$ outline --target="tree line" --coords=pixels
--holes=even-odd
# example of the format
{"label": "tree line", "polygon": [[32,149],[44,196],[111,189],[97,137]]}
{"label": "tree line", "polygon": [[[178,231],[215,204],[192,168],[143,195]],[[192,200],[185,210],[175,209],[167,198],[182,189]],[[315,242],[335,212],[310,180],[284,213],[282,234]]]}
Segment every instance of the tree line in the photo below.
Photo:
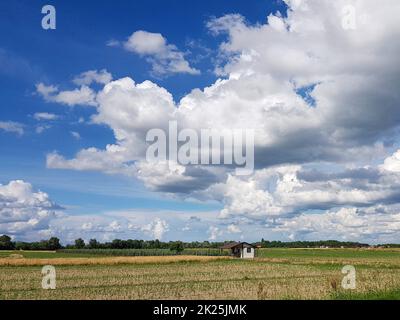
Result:
{"label": "tree line", "polygon": [[12,241],[11,237],[3,234],[0,238],[0,250],[57,250],[62,248],[62,246],[59,239],[55,237],[52,237],[48,240],[42,240],[38,242],[16,242]]}
{"label": "tree line", "polygon": [[343,242],[335,240],[313,241],[295,241],[291,242],[271,241],[267,241],[262,239],[260,243],[261,247],[268,248],[318,248],[322,247],[337,248],[342,248],[340,247],[349,248],[353,248],[368,247],[371,245],[357,242]]}
{"label": "tree line", "polygon": [[[102,243],[95,239],[90,239],[87,243],[81,238],[76,239],[73,244],[62,245],[60,241],[57,237],[52,237],[47,240],[43,240],[36,242],[30,242],[12,241],[11,237],[3,234],[0,238],[0,250],[48,250],[71,249],[167,249],[179,251],[189,248],[209,249],[218,248],[231,241],[217,242],[201,241],[188,242],[176,241],[164,242],[157,240],[134,240],[130,239],[126,240],[116,239],[109,242]],[[335,240],[315,241],[295,241],[291,242],[273,241],[263,240],[252,244],[262,248],[317,248],[321,247],[338,248],[354,248],[369,247],[369,244],[354,242],[343,242]],[[384,247],[400,247],[399,244],[377,245]]]}
{"label": "tree line", "polygon": [[73,244],[68,244],[63,246],[58,238],[53,237],[48,240],[43,240],[36,242],[30,242],[12,241],[11,237],[4,235],[0,237],[0,250],[48,250],[71,249],[168,249],[177,251],[181,251],[186,248],[218,248],[227,242],[211,242],[207,241],[199,242],[188,242],[176,241],[164,242],[157,240],[134,240],[130,239],[126,240],[117,239],[107,242],[102,243],[95,239],[90,239],[87,243],[81,238],[76,239]]}

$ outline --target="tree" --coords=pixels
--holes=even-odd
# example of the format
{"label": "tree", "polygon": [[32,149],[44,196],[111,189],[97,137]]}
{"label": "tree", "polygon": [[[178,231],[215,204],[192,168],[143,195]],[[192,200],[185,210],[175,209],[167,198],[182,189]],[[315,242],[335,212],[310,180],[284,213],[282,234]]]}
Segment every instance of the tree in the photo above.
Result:
{"label": "tree", "polygon": [[85,243],[83,239],[79,238],[75,240],[75,248],[77,249],[81,249],[85,248]]}
{"label": "tree", "polygon": [[10,237],[6,235],[2,235],[1,237],[0,235],[0,250],[13,250],[14,248],[14,243],[12,242]]}
{"label": "tree", "polygon": [[181,241],[177,241],[172,243],[171,242],[170,249],[172,251],[176,251],[178,253],[182,252],[184,250],[184,246],[182,242]]}
{"label": "tree", "polygon": [[48,249],[51,250],[57,250],[62,248],[61,243],[60,245],[60,240],[58,238],[54,237],[53,237],[49,239],[47,243],[48,243]]}
{"label": "tree", "polygon": [[99,244],[97,240],[95,239],[90,239],[89,242],[89,248],[91,249],[95,249],[99,247]]}
{"label": "tree", "polygon": [[111,243],[111,248],[114,249],[124,249],[124,242],[120,239],[114,239]]}
{"label": "tree", "polygon": [[31,244],[26,242],[16,242],[15,245],[15,250],[30,250],[31,248]]}

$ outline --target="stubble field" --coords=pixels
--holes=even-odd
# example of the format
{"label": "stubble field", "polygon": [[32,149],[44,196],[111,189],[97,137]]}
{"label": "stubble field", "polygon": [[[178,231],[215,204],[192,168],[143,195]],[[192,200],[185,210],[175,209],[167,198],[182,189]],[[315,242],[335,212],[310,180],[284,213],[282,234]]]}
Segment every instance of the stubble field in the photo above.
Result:
{"label": "stubble field", "polygon": [[[45,252],[0,252],[0,299],[232,299],[400,299],[400,251],[385,249],[374,250],[360,249],[261,249],[256,260],[243,260],[226,257],[180,256],[142,257],[104,257],[85,255],[73,255]],[[48,264],[56,266],[57,286],[55,290],[44,290],[41,286],[42,278],[41,267]],[[356,268],[356,290],[344,290],[340,285],[344,276],[341,272],[342,266],[351,264]]]}

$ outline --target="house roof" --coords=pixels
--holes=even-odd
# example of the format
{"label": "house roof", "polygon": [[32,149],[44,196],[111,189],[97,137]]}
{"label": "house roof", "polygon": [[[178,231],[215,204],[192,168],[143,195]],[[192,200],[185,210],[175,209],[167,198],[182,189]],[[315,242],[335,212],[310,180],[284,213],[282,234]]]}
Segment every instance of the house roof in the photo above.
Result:
{"label": "house roof", "polygon": [[237,247],[251,247],[255,248],[254,247],[253,245],[246,242],[230,242],[232,243],[228,243],[220,247],[222,249],[231,249]]}

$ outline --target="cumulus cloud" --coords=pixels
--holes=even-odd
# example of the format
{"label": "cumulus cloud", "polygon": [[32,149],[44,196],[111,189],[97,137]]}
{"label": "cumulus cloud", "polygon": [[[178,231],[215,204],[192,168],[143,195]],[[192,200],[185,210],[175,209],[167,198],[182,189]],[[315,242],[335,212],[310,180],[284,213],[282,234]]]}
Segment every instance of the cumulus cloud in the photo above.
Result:
{"label": "cumulus cloud", "polygon": [[386,171],[400,173],[400,150],[398,150],[391,156],[385,159],[384,163],[379,167],[382,169]]}
{"label": "cumulus cloud", "polygon": [[[82,237],[86,240],[93,238],[103,241],[109,241],[114,239],[143,238],[150,237],[154,239],[162,239],[168,231],[171,223],[182,225],[186,223],[191,213],[179,212],[169,212],[168,221],[161,219],[156,215],[165,215],[166,212],[157,211],[153,212],[125,211],[106,212],[102,215],[94,214],[78,214],[70,215],[64,208],[52,201],[47,193],[35,190],[30,183],[20,180],[16,180],[0,186],[0,234],[8,234],[18,241],[32,241],[55,236],[59,237],[64,244],[73,242],[77,238]],[[194,223],[199,223],[198,218]]]}
{"label": "cumulus cloud", "polygon": [[37,92],[48,102],[53,102],[63,104],[70,106],[81,105],[96,106],[95,97],[95,93],[92,89],[85,85],[82,85],[78,90],[78,88],[71,90],[61,91],[56,87],[52,85],[48,86],[42,83],[40,83],[36,85]]}
{"label": "cumulus cloud", "polygon": [[139,161],[136,165],[136,174],[137,178],[144,182],[146,187],[154,191],[172,193],[191,194],[193,191],[205,189],[219,180],[218,173],[215,169],[198,166],[183,166],[175,162],[167,161],[150,162],[144,161]]}
{"label": "cumulus cloud", "polygon": [[350,208],[344,208],[334,211],[329,211],[317,214],[302,214],[291,219],[286,219],[281,221],[277,221],[277,225],[274,231],[284,232],[288,234],[292,234],[294,238],[311,239],[337,239],[345,241],[358,241],[361,239],[368,242],[376,242],[380,240],[382,242],[398,241],[398,233],[400,229],[400,215],[397,210],[396,213],[382,211],[382,208],[374,207],[362,210],[352,207]]}
{"label": "cumulus cloud", "polygon": [[[340,220],[347,214],[357,222],[363,220],[383,226],[385,220],[393,222],[393,231],[398,229],[396,211],[392,206],[399,198],[399,152],[387,157],[387,147],[396,148],[400,117],[398,84],[400,80],[400,70],[397,62],[400,49],[398,16],[400,12],[400,2],[389,0],[383,5],[372,0],[354,2],[358,20],[355,28],[350,30],[343,26],[343,7],[349,4],[347,0],[289,1],[286,14],[270,14],[263,24],[252,25],[239,15],[228,15],[211,20],[207,26],[213,34],[225,34],[226,39],[220,46],[220,55],[224,62],[215,68],[221,78],[207,88],[193,90],[176,103],[167,90],[150,81],[137,83],[129,77],[109,82],[96,95],[96,113],[92,119],[94,123],[108,126],[114,131],[115,142],[102,149],[90,148],[79,151],[74,159],[67,159],[55,152],[47,156],[48,167],[81,170],[96,170],[111,174],[123,174],[140,179],[152,190],[179,194],[203,200],[216,200],[224,206],[220,214],[223,219],[246,218],[255,223],[268,222],[271,228],[277,228],[277,220],[293,234],[303,223],[317,230],[319,221],[329,226],[337,225],[337,231],[346,232],[350,228],[342,228]],[[179,128],[213,128],[218,130],[254,128],[255,132],[255,173],[247,177],[235,177],[230,167],[219,168],[163,163],[149,163],[145,161],[146,142],[145,137],[148,130],[155,127],[167,131],[168,120],[177,120]],[[153,71],[160,74],[192,69],[175,46],[169,44],[161,34],[137,31],[124,44],[124,48],[148,58],[153,66]],[[42,86],[41,90],[44,97],[58,97],[58,88]],[[383,213],[354,211],[383,205],[387,210]],[[210,238],[216,238],[221,230],[210,229]],[[365,228],[352,225],[352,230],[362,230],[358,234],[367,234]],[[309,210],[323,210],[322,214],[310,215]],[[375,232],[383,233],[383,227],[378,227]],[[352,210],[339,211],[346,207]]]}
{"label": "cumulus cloud", "polygon": [[[274,238],[283,239],[302,239],[306,240],[327,239],[336,239],[348,241],[363,241],[373,243],[399,241],[400,218],[398,202],[385,205],[378,204],[360,207],[349,206],[327,210],[319,210],[312,213],[303,212],[294,216],[285,215],[254,220],[247,216],[240,218],[232,216],[222,219],[212,212],[197,212],[195,217],[192,212],[157,212],[123,211],[107,212],[101,215],[92,214],[84,215],[70,215],[60,212],[61,207],[51,201],[47,193],[34,190],[31,184],[23,181],[16,180],[0,186],[0,233],[8,234],[19,240],[33,241],[52,236],[60,237],[64,243],[69,243],[82,236],[86,240],[93,238],[103,241],[109,241],[118,238],[122,239],[150,237],[154,239],[163,239],[168,230],[174,229],[174,234],[171,239],[203,240],[205,232],[209,234],[209,240],[213,241],[222,240],[231,234],[246,234],[249,241],[256,241],[264,234]],[[160,215],[167,216],[167,220],[159,218]]]}
{"label": "cumulus cloud", "polygon": [[34,192],[32,185],[26,182],[19,180],[14,180],[5,185],[0,185],[0,233],[6,233],[17,237],[21,239],[23,238],[31,240],[30,235],[37,239],[41,233],[45,233],[50,230],[49,223],[56,215],[56,211],[61,209],[61,207],[52,202],[46,193],[39,191]]}
{"label": "cumulus cloud", "polygon": [[169,226],[167,222],[158,218],[157,218],[150,223],[149,224],[142,227],[141,230],[147,233],[155,239],[161,240],[164,234],[169,230]]}
{"label": "cumulus cloud", "polygon": [[112,80],[112,75],[106,70],[104,69],[100,71],[95,70],[91,70],[84,72],[77,76],[73,79],[73,83],[79,86],[85,85],[88,86],[92,84],[93,83],[103,84],[104,85],[108,83]]}
{"label": "cumulus cloud", "polygon": [[168,43],[165,37],[159,33],[153,33],[141,30],[133,33],[123,45],[126,50],[140,55],[141,56],[146,57],[147,61],[152,65],[152,73],[157,76],[160,76],[177,73],[185,73],[195,75],[200,74],[200,71],[191,67],[189,63],[185,58],[184,53],[178,50],[176,46]]}
{"label": "cumulus cloud", "polygon": [[[181,127],[228,129],[250,127],[256,129],[256,166],[263,167],[288,163],[308,163],[321,161],[334,162],[350,162],[382,155],[382,149],[376,142],[386,134],[390,135],[397,124],[397,105],[399,98],[391,77],[396,75],[396,68],[391,67],[396,47],[393,43],[390,51],[385,50],[387,34],[379,31],[373,38],[368,32],[373,26],[361,25],[353,32],[343,29],[341,22],[341,9],[344,3],[323,1],[319,4],[309,1],[305,10],[295,6],[289,10],[287,17],[269,16],[267,24],[252,26],[245,23],[244,18],[237,15],[216,19],[209,23],[211,30],[228,33],[228,41],[221,45],[221,50],[230,57],[223,69],[227,77],[202,90],[196,89],[175,104],[169,92],[149,81],[137,84],[129,77],[108,83],[97,97],[99,109],[93,120],[99,124],[105,124],[114,130],[118,146],[123,146],[125,162],[129,162],[142,158],[145,150],[144,136],[149,128],[166,128],[168,120],[178,119]],[[359,4],[361,13],[379,12],[374,20],[381,21],[381,28],[389,33],[397,31],[397,26],[391,20],[387,22],[384,12],[389,6],[380,6],[370,0]],[[142,46],[133,41],[131,48],[143,53],[155,53],[164,43],[160,36],[153,36],[151,41]],[[315,99],[316,106],[310,106],[298,92],[298,88],[311,86],[308,91]],[[287,28],[277,28],[278,20]],[[369,56],[365,57],[366,48],[370,47]],[[389,10],[396,10],[399,6],[395,4]],[[389,113],[392,117],[382,117]],[[388,110],[382,112],[382,106]],[[329,41],[333,38],[339,41]]]}
{"label": "cumulus cloud", "polygon": [[109,145],[105,151],[92,148],[81,150],[74,159],[67,159],[55,152],[48,154],[46,158],[46,163],[48,168],[57,169],[68,169],[82,171],[88,170],[89,171],[99,171],[111,174],[121,174],[134,177],[137,170],[133,164],[125,164],[121,155],[125,151],[114,145]]}
{"label": "cumulus cloud", "polygon": [[[249,217],[258,220],[280,217],[285,217],[310,210],[333,210],[339,207],[348,206],[364,208],[379,204],[387,206],[397,202],[400,197],[400,174],[391,169],[397,165],[392,162],[390,167],[385,170],[385,165],[379,165],[375,167],[355,168],[342,171],[336,171],[327,173],[314,169],[310,171],[300,166],[281,166],[268,168],[256,171],[251,177],[239,177],[229,176],[226,182],[215,185],[204,191],[205,194],[210,194],[224,203],[224,208],[221,212],[221,217],[225,218],[239,216]],[[390,156],[383,162],[387,164],[394,156]]]}
{"label": "cumulus cloud", "polygon": [[240,233],[242,232],[240,228],[237,225],[231,224],[229,226],[228,224],[227,230],[228,232],[233,233]]}
{"label": "cumulus cloud", "polygon": [[[101,241],[109,241],[115,239],[157,239],[166,241],[179,239],[191,241],[194,237],[199,240],[203,240],[210,224],[217,224],[217,218],[215,212],[196,212],[196,214],[201,215],[203,219],[201,220],[195,218],[190,219],[194,212],[153,210],[148,211],[134,210],[117,211],[105,212],[101,214],[80,214],[68,215],[67,213],[61,214],[55,219],[51,221],[50,227],[53,234],[57,234],[64,242],[71,242],[80,237],[86,240],[95,238]],[[184,226],[190,226],[189,230]]]}
{"label": "cumulus cloud", "polygon": [[24,134],[24,125],[20,123],[11,121],[0,121],[0,130],[3,130],[7,132],[14,133],[20,136]]}
{"label": "cumulus cloud", "polygon": [[43,83],[36,84],[36,92],[46,100],[44,101],[58,103],[70,106],[74,106],[78,105],[85,106],[97,106],[96,99],[96,92],[89,86],[95,83],[105,85],[112,80],[112,75],[106,70],[104,69],[99,71],[95,70],[90,70],[82,73],[75,77],[72,82],[80,87],[70,90],[60,91],[57,86],[51,85],[46,85]]}
{"label": "cumulus cloud", "polygon": [[215,226],[210,226],[208,230],[209,234],[209,240],[214,241],[216,241],[220,235],[221,236],[223,233],[223,232],[219,227]]}

